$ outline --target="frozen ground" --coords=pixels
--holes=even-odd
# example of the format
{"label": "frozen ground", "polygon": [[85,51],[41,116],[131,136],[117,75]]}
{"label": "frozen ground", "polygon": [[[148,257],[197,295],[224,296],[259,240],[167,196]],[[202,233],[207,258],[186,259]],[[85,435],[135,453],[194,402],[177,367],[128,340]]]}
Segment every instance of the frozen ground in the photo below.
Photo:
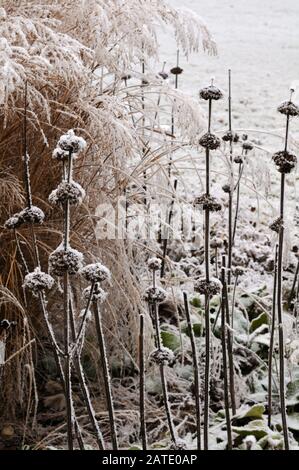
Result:
{"label": "frozen ground", "polygon": [[[217,82],[225,91],[227,88],[227,70],[231,67],[233,75],[233,92],[235,127],[272,130],[282,128],[282,119],[275,110],[278,104],[288,97],[288,89],[293,81],[298,81],[299,87],[299,0],[208,0],[168,0],[171,5],[178,7],[191,9],[204,18],[218,45],[219,56],[215,58],[203,54],[190,56],[189,63],[182,61],[185,72],[182,82],[182,88],[188,92],[196,95],[200,86],[208,82],[211,76],[215,76]],[[162,41],[161,56],[167,60],[169,67],[175,63],[176,57],[175,45],[168,36],[166,41]],[[299,121],[292,123],[293,132],[299,132]],[[221,110],[217,116],[220,122],[227,117]],[[299,100],[299,91],[297,95]]]}

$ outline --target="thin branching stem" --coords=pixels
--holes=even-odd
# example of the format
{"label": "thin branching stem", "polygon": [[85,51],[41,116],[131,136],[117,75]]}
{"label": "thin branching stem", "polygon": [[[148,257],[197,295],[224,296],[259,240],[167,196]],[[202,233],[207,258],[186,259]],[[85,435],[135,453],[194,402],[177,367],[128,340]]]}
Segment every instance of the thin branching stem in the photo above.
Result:
{"label": "thin branching stem", "polygon": [[278,246],[276,245],[275,249],[274,272],[273,290],[272,307],[271,331],[270,336],[270,341],[268,357],[268,426],[271,427],[272,413],[272,379],[273,381],[272,373],[273,355],[274,349],[275,327],[276,308],[277,296],[277,264],[278,250]]}

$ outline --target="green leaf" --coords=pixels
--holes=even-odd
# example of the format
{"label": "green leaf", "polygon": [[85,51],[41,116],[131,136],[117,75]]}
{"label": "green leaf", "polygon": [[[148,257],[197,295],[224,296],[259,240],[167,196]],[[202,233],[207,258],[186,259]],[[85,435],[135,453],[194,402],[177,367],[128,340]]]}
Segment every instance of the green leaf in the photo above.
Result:
{"label": "green leaf", "polygon": [[271,433],[271,431],[268,427],[263,419],[258,419],[256,420],[250,421],[247,425],[243,426],[232,426],[232,430],[237,434],[241,436],[245,437],[249,435],[254,435],[258,440],[262,438],[268,434],[269,433]]}
{"label": "green leaf", "polygon": [[262,312],[258,317],[253,319],[250,324],[250,334],[262,325],[268,325],[269,323],[269,317],[267,313],[266,312]]}
{"label": "green leaf", "polygon": [[191,299],[190,304],[195,307],[197,308],[201,308],[202,306],[201,301],[199,297],[195,297]]}
{"label": "green leaf", "polygon": [[171,332],[167,331],[161,331],[161,337],[163,345],[163,346],[168,348],[174,351],[180,348],[180,338],[175,334]]}
{"label": "green leaf", "polygon": [[240,411],[234,419],[237,421],[246,418],[262,419],[263,415],[265,411],[265,406],[262,404],[256,404],[251,407],[247,407],[242,410],[242,408]]}
{"label": "green leaf", "polygon": [[[192,324],[193,330],[195,336],[198,337],[202,336],[204,328],[202,324],[198,322]],[[188,327],[187,322],[182,322],[181,325],[181,331],[187,335],[188,336],[190,336]]]}

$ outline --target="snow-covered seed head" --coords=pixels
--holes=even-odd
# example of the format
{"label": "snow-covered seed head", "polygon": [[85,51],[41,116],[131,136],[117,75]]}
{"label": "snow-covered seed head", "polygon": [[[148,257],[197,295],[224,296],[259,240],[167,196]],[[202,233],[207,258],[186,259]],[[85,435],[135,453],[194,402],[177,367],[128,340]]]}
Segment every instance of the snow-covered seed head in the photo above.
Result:
{"label": "snow-covered seed head", "polygon": [[38,267],[32,272],[27,274],[24,279],[23,287],[31,291],[34,296],[38,296],[39,293],[45,290],[49,290],[53,287],[54,281],[54,279],[48,274],[41,271],[39,267]]}
{"label": "snow-covered seed head", "polygon": [[121,76],[121,80],[127,81],[131,79],[133,77],[129,74],[125,74]]}
{"label": "snow-covered seed head", "polygon": [[[107,296],[107,292],[102,289],[99,284],[100,283],[96,283],[94,286],[91,298],[91,301],[96,302],[102,303],[106,300]],[[87,301],[90,297],[92,286],[89,286],[83,290],[83,296]]]}
{"label": "snow-covered seed head", "polygon": [[148,259],[147,265],[150,270],[155,271],[159,270],[161,268],[162,260],[156,257],[151,257],[153,258]]}
{"label": "snow-covered seed head", "polygon": [[199,144],[203,147],[211,150],[215,150],[220,147],[221,142],[219,138],[215,135],[209,132],[205,134],[199,139]]}
{"label": "snow-covered seed head", "polygon": [[82,188],[80,184],[73,181],[69,182],[63,180],[56,189],[52,191],[48,199],[51,204],[58,206],[62,206],[68,201],[72,205],[77,205],[81,204],[85,196],[85,192],[83,188]]}
{"label": "snow-covered seed head", "polygon": [[160,287],[148,287],[145,291],[143,295],[143,299],[150,304],[158,304],[163,302],[167,298],[167,294],[165,290]]}
{"label": "snow-covered seed head", "polygon": [[222,283],[216,278],[212,278],[208,281],[204,278],[200,278],[194,281],[194,290],[199,293],[203,295],[207,295],[211,297],[216,295],[220,293],[222,289]]}
{"label": "snow-covered seed head", "polygon": [[275,153],[272,158],[276,166],[277,170],[281,173],[289,173],[295,168],[297,161],[297,156],[285,150],[284,151],[280,151]]}
{"label": "snow-covered seed head", "polygon": [[238,134],[231,131],[228,131],[223,135],[222,140],[226,142],[232,142],[237,143],[239,140],[239,136]]}
{"label": "snow-covered seed head", "polygon": [[154,350],[150,353],[149,360],[154,363],[158,365],[172,365],[174,362],[174,355],[173,351],[166,347],[161,347],[159,350],[159,348]]}
{"label": "snow-covered seed head", "polygon": [[277,217],[269,226],[270,230],[275,231],[273,232],[279,233],[281,228],[283,227],[283,221],[282,217]]}
{"label": "snow-covered seed head", "polygon": [[223,189],[224,193],[230,193],[231,191],[231,185],[227,184],[226,184],[222,186],[222,191]]}
{"label": "snow-covered seed head", "polygon": [[208,210],[211,212],[216,212],[220,211],[222,207],[220,202],[214,197],[210,195],[204,194],[200,196],[196,198],[195,197],[194,204],[197,205],[201,205],[203,210]]}
{"label": "snow-covered seed head", "polygon": [[253,150],[254,146],[250,141],[244,141],[242,145],[242,148],[247,151],[249,151]]}
{"label": "snow-covered seed head", "polygon": [[45,218],[45,215],[43,211],[39,207],[35,206],[31,206],[24,209],[19,213],[19,217],[21,218],[24,223],[38,224],[42,224]]}
{"label": "snow-covered seed head", "polygon": [[16,229],[22,225],[23,221],[23,219],[21,218],[19,213],[17,213],[13,215],[13,216],[6,220],[5,224],[4,222],[4,227],[11,230],[14,229]]}
{"label": "snow-covered seed head", "polygon": [[62,276],[66,273],[73,275],[77,273],[82,267],[83,261],[83,254],[75,249],[69,248],[66,250],[60,246],[54,251],[50,254],[49,259],[49,269],[51,273],[58,276]]}
{"label": "snow-covered seed head", "polygon": [[233,266],[233,271],[234,275],[239,277],[244,275],[246,271],[244,267],[240,266],[235,266],[234,268]]}
{"label": "snow-covered seed head", "polygon": [[169,76],[166,72],[162,71],[158,73],[158,76],[162,78],[163,80],[167,80]]}
{"label": "snow-covered seed head", "polygon": [[86,146],[86,141],[81,137],[76,136],[73,130],[71,129],[65,134],[61,136],[58,142],[58,146],[63,150],[67,152],[78,153],[82,151]]}
{"label": "snow-covered seed head", "polygon": [[183,69],[181,67],[177,66],[173,68],[170,71],[171,74],[175,75],[179,75],[183,73]]}
{"label": "snow-covered seed head", "polygon": [[223,96],[223,92],[217,87],[213,85],[211,85],[201,89],[199,93],[200,98],[206,100],[218,100],[222,98]]}
{"label": "snow-covered seed head", "polygon": [[87,281],[92,282],[102,282],[106,280],[110,280],[111,278],[111,273],[109,269],[105,266],[98,262],[99,263],[95,263],[87,265],[80,270],[80,273]]}
{"label": "snow-covered seed head", "polygon": [[235,156],[234,158],[234,162],[238,164],[242,164],[243,163],[243,159],[242,156]]}
{"label": "snow-covered seed head", "polygon": [[285,115],[294,117],[299,115],[299,107],[291,101],[285,101],[277,108],[278,112]]}
{"label": "snow-covered seed head", "polygon": [[223,244],[223,240],[220,238],[216,237],[212,239],[211,240],[210,245],[212,249],[217,249],[222,248]]}
{"label": "snow-covered seed head", "polygon": [[[63,150],[59,147],[56,147],[53,152],[52,154],[52,158],[60,162],[67,161],[69,156],[69,152]],[[75,158],[76,154],[72,154],[73,158]]]}
{"label": "snow-covered seed head", "polygon": [[178,450],[176,451],[186,450],[188,448],[186,442],[184,440],[180,439],[176,439],[176,442],[172,442],[172,444],[170,446],[170,450]]}

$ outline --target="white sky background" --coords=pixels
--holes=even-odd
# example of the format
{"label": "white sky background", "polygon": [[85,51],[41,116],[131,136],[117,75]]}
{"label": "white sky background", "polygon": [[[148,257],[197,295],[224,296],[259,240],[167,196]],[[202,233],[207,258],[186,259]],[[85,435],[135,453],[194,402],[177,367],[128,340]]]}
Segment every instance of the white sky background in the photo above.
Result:
{"label": "white sky background", "polygon": [[[290,85],[297,80],[299,86],[299,0],[168,0],[171,5],[192,9],[204,18],[218,45],[219,57],[217,58],[201,54],[190,56],[188,64],[182,59],[182,65],[185,71],[181,84],[181,88],[193,95],[197,94],[199,88],[210,80],[211,75],[215,77],[217,84],[225,90],[227,89],[227,70],[231,67],[233,75],[233,91],[235,127],[278,128],[282,126],[280,116],[274,111],[280,102],[288,98]],[[176,63],[176,50],[175,43],[170,41],[168,33],[162,33],[161,59],[167,60],[167,70]],[[292,131],[299,132],[299,124],[294,122]],[[222,115],[218,114],[218,119],[222,122]],[[299,90],[297,96],[299,102]]]}

